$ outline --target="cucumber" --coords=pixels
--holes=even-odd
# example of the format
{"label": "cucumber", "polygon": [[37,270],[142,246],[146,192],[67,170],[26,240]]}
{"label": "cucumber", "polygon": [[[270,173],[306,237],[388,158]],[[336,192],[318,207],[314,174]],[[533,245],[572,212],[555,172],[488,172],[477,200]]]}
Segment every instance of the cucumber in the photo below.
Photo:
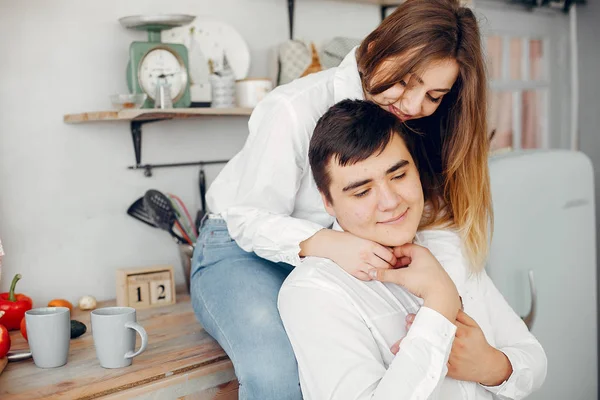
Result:
{"label": "cucumber", "polygon": [[71,339],[77,338],[85,333],[87,329],[86,325],[79,321],[75,320],[71,320],[70,323],[71,324],[71,328],[70,335]]}

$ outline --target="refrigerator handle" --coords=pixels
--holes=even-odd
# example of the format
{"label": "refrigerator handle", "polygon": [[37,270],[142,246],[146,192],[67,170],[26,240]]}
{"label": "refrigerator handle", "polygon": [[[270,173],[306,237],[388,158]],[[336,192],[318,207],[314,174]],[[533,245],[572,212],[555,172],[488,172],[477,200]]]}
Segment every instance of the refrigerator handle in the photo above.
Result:
{"label": "refrigerator handle", "polygon": [[534,281],[534,275],[533,270],[529,270],[528,274],[530,291],[531,297],[531,303],[530,310],[528,314],[522,318],[528,329],[531,331],[536,316],[537,300],[537,293]]}

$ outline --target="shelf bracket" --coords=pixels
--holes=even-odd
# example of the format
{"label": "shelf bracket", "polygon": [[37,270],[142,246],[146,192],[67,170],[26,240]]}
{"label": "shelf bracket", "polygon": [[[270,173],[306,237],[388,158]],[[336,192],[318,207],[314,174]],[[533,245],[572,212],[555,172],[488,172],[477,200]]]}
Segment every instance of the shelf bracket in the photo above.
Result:
{"label": "shelf bracket", "polygon": [[201,166],[215,164],[224,164],[229,161],[227,160],[200,161],[190,162],[159,164],[141,164],[142,154],[142,128],[143,124],[165,120],[163,117],[158,119],[140,120],[133,120],[130,125],[135,155],[135,166],[129,166],[128,169],[135,170],[140,169],[144,169],[144,176],[148,177],[152,177],[152,170],[156,168],[169,168],[176,167],[197,166]]}
{"label": "shelf bracket", "polygon": [[295,0],[288,0],[288,11],[289,31],[289,39],[293,41],[293,34],[294,16],[295,4]]}
{"label": "shelf bracket", "polygon": [[141,165],[142,135],[142,124],[149,123],[159,121],[164,119],[152,119],[148,120],[131,120],[130,126],[135,155],[136,167],[138,167]]}

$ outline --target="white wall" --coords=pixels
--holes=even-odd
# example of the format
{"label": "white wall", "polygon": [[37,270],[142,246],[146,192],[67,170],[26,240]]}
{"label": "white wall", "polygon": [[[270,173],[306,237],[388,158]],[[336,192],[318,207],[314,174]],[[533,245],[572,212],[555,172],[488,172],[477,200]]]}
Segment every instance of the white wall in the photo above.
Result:
{"label": "white wall", "polygon": [[[578,17],[579,65],[579,84],[580,98],[579,117],[580,149],[586,153],[592,160],[595,166],[600,166],[600,48],[598,41],[600,34],[600,4],[596,1],[589,1],[586,5],[578,6],[577,13]],[[596,167],[595,174],[597,216],[600,214],[600,173]],[[597,237],[600,245],[600,233]]]}
{"label": "white wall", "polygon": [[[156,169],[152,178],[145,178],[141,172],[125,169],[135,161],[127,122],[68,125],[62,122],[63,114],[110,109],[109,94],[126,91],[125,74],[129,42],[145,39],[144,33],[123,29],[116,20],[124,15],[174,13],[210,16],[233,25],[246,39],[252,55],[251,76],[265,76],[267,72],[268,50],[288,38],[287,5],[286,0],[140,0],[118,1],[34,0],[22,1],[0,0],[0,203],[0,233],[6,253],[0,290],[6,291],[13,275],[18,272],[24,276],[17,289],[32,296],[36,306],[43,306],[50,298],[63,297],[75,302],[80,296],[89,294],[101,299],[115,298],[115,273],[116,268],[162,264],[175,264],[178,283],[182,282],[177,249],[166,232],[153,229],[125,215],[126,208],[150,187],[179,195],[194,212],[200,204],[197,186],[198,168]],[[165,162],[228,159],[240,149],[246,137],[247,117],[227,117],[153,123],[144,127],[143,162]],[[297,3],[295,30],[297,38],[320,42],[336,35],[362,37],[379,23],[379,8],[371,5],[303,0]],[[220,166],[206,168],[209,181],[215,177]]]}
{"label": "white wall", "polygon": [[[600,90],[600,48],[598,41],[600,34],[600,26],[598,22],[600,18],[600,4],[595,0],[590,0],[586,5],[578,6],[577,12],[578,18],[578,28],[577,32],[579,45],[579,75],[580,82],[579,86],[580,94],[579,122],[580,142],[580,149],[590,157],[595,167],[596,218],[597,260],[600,260],[598,253],[600,242],[600,225],[599,221],[600,211],[600,172],[597,168],[600,164],[600,104],[599,100]],[[596,275],[600,280],[600,272]],[[596,297],[600,303],[600,296]],[[600,287],[600,283],[597,283],[597,288]]]}

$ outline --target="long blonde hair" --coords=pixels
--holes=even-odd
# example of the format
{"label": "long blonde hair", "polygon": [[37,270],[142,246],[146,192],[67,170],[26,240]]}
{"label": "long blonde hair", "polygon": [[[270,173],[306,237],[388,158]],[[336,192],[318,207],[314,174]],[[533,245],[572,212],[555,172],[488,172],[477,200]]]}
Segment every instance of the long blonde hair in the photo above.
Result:
{"label": "long blonde hair", "polygon": [[[489,144],[486,119],[487,101],[487,83],[479,29],[476,18],[469,8],[461,7],[458,0],[407,0],[382,22],[361,44],[356,53],[358,67],[365,91],[372,94],[378,94],[397,83],[408,73],[417,72],[433,62],[446,59],[455,59],[459,66],[459,75],[450,93],[446,94],[438,108],[431,116],[408,122],[409,127],[418,132],[440,184],[437,196],[430,199],[431,213],[424,216],[421,228],[446,226],[457,229],[463,238],[465,252],[470,262],[472,271],[477,272],[483,269],[490,247],[490,234],[493,230],[493,216],[488,165]],[[383,61],[399,56],[402,62],[384,78],[373,79]]]}

